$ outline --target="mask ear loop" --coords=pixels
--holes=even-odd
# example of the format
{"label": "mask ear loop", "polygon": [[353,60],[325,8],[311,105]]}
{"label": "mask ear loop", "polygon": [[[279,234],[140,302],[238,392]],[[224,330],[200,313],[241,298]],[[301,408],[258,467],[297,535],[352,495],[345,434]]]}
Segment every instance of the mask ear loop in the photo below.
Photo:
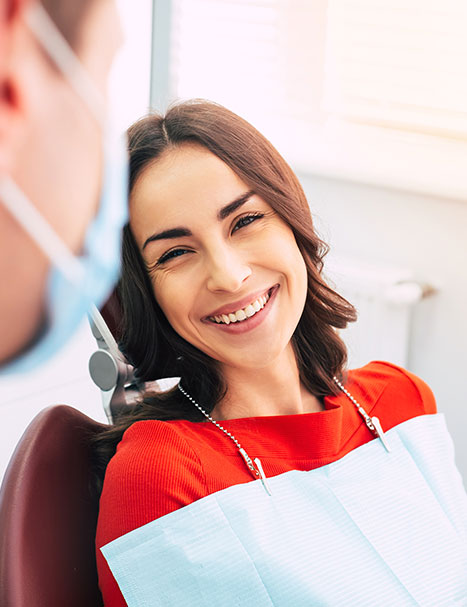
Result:
{"label": "mask ear loop", "polygon": [[[59,269],[71,284],[81,285],[85,271],[83,265],[78,258],[73,255],[65,244],[42,216],[12,179],[7,176],[0,176],[0,198],[1,202],[47,256],[51,262]],[[122,359],[117,343],[96,306],[92,304],[88,313],[115,359]],[[30,226],[34,226],[34,230],[30,230]]]}
{"label": "mask ear loop", "polygon": [[70,283],[80,285],[84,275],[84,268],[79,259],[74,256],[62,240],[29,200],[23,192],[9,176],[3,174],[0,178],[0,201],[47,256],[52,263],[57,266]]}
{"label": "mask ear loop", "polygon": [[25,15],[26,24],[40,43],[50,58],[70,84],[76,93],[86,105],[100,125],[106,125],[106,116],[104,99],[64,37],[40,2],[32,2]]}

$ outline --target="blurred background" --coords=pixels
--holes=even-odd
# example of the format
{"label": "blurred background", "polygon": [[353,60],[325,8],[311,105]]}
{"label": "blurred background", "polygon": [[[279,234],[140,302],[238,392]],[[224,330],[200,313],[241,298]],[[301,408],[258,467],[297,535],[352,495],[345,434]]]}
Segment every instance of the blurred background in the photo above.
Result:
{"label": "blurred background", "polygon": [[[359,323],[342,333],[349,346],[351,368],[376,360],[388,360],[415,372],[431,386],[454,441],[457,463],[467,487],[467,183],[466,172],[467,150],[467,4],[462,0],[219,0],[118,0],[127,41],[113,70],[111,93],[118,102],[118,120],[122,131],[151,108],[163,111],[172,100],[198,97],[220,102],[249,120],[272,141],[298,174],[305,190],[319,234],[331,247],[324,270],[329,280],[358,307]],[[90,379],[87,364],[96,346],[87,322],[83,324],[65,350],[33,374],[1,380],[2,418],[0,433],[0,478],[25,427],[43,406],[61,403],[72,405],[97,420],[105,421],[100,392]]]}

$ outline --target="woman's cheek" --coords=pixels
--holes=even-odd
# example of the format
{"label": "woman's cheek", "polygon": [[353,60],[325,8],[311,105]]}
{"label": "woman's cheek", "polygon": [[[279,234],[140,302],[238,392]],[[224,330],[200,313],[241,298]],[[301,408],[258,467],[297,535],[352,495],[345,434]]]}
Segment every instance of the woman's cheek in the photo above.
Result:
{"label": "woman's cheek", "polygon": [[166,277],[162,284],[157,285],[155,289],[155,295],[158,302],[168,321],[177,332],[183,327],[189,315],[190,307],[190,288],[184,281],[176,280],[175,277]]}
{"label": "woman's cheek", "polygon": [[172,295],[170,294],[176,290],[176,277],[162,268],[157,271],[152,280],[154,296],[162,309],[166,308],[166,303],[170,302]]}

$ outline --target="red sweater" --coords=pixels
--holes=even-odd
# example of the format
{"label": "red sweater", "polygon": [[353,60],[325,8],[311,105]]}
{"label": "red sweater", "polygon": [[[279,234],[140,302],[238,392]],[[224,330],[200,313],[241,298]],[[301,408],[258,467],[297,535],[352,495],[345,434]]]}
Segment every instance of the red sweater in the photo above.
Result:
{"label": "red sweater", "polygon": [[[183,420],[165,422],[153,420],[134,423],[125,433],[107,469],[101,498],[96,541],[99,582],[106,607],[120,607],[126,604],[99,548],[109,542],[155,519],[191,503],[207,495],[239,483],[251,482],[253,478],[232,440],[210,422],[196,423]],[[309,470],[323,466],[339,459],[354,449],[375,438],[354,405],[344,394],[325,397],[325,410],[308,414],[255,417],[223,420],[221,424],[237,438],[251,458],[260,457],[266,477],[270,477],[292,470]],[[369,414],[378,416],[384,431],[413,417],[436,413],[436,404],[430,388],[420,379],[407,371],[385,362],[372,362],[362,368],[350,371],[346,387]]]}

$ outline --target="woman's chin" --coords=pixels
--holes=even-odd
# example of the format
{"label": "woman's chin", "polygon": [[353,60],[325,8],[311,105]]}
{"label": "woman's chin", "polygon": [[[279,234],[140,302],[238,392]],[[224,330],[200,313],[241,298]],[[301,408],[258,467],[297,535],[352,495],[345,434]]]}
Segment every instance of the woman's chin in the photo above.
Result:
{"label": "woman's chin", "polygon": [[220,361],[221,365],[232,371],[233,370],[247,374],[251,372],[264,370],[270,367],[274,367],[285,359],[285,354],[290,343],[285,345],[276,343],[266,345],[260,344],[256,344],[250,349],[245,348],[230,355],[217,356],[216,358]]}

